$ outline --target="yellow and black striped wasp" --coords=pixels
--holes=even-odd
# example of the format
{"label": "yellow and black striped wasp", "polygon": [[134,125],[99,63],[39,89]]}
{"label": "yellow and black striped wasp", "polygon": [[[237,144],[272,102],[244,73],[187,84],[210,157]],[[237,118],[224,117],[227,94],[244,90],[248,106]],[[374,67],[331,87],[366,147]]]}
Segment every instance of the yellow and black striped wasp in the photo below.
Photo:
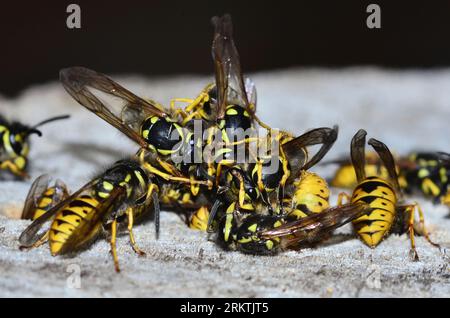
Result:
{"label": "yellow and black striped wasp", "polygon": [[[450,165],[439,159],[440,155],[438,152],[413,152],[407,156],[395,157],[398,180],[401,189],[408,194],[419,193],[428,198],[432,198],[434,203],[439,203],[446,204],[447,189],[450,178]],[[329,163],[336,163],[340,165],[331,182],[332,186],[343,188],[353,188],[357,185],[356,176],[353,166],[350,160],[343,160],[330,161]],[[367,175],[377,176],[383,179],[387,179],[389,175],[386,168],[374,152],[366,152],[366,162],[365,171]]]}
{"label": "yellow and black striped wasp", "polygon": [[52,187],[50,184],[50,175],[45,174],[38,177],[33,183],[26,198],[23,211],[21,217],[22,219],[35,220],[37,219],[69,196],[69,192],[67,187],[61,180],[57,179]]}
{"label": "yellow and black striped wasp", "polygon": [[326,209],[319,213],[314,213],[296,220],[288,220],[285,216],[289,214],[289,210],[285,215],[275,215],[267,210],[252,214],[242,214],[238,213],[233,217],[231,213],[227,213],[218,221],[217,238],[218,243],[225,248],[231,250],[236,250],[245,253],[261,255],[267,255],[274,254],[288,248],[296,248],[303,244],[317,243],[328,237],[332,231],[365,214],[369,213],[372,209],[368,204],[362,203],[355,203]]}
{"label": "yellow and black striped wasp", "polygon": [[[317,191],[314,183],[318,180],[322,180],[319,176],[305,171],[319,162],[326,154],[334,143],[337,137],[337,127],[331,128],[324,127],[315,129],[285,143],[280,146],[281,152],[279,156],[274,155],[274,160],[269,162],[273,167],[267,165],[258,171],[254,163],[242,165],[244,168],[238,165],[228,168],[222,175],[214,208],[211,212],[210,224],[216,218],[216,214],[223,205],[225,206],[219,214],[230,214],[229,219],[231,221],[236,211],[252,213],[256,211],[267,209],[272,213],[283,214],[283,206],[282,202],[286,199],[284,191],[286,183],[290,193],[295,193],[294,189],[298,189],[294,197],[298,199],[299,203],[305,201],[300,197],[307,197],[310,203],[314,194],[307,191]],[[312,157],[308,158],[307,146],[322,144],[318,152]],[[328,191],[325,180],[318,191]],[[282,162],[286,164],[287,175],[283,173]],[[324,197],[328,203],[328,198],[324,193]],[[230,229],[231,223],[227,224]]]}
{"label": "yellow and black striped wasp", "polygon": [[37,128],[48,123],[55,121],[69,118],[68,114],[63,116],[59,116],[47,119],[31,127],[17,122],[9,122],[1,116],[0,119],[0,170],[10,171],[15,176],[22,179],[28,178],[28,175],[26,171],[28,164],[29,144],[29,140],[30,135],[35,134],[41,137],[42,133]]}
{"label": "yellow and black striped wasp", "polygon": [[378,154],[389,174],[389,179],[385,179],[375,176],[367,176],[365,169],[365,157],[366,131],[361,129],[354,136],[351,143],[351,158],[356,174],[358,184],[354,190],[351,197],[344,193],[339,194],[338,204],[341,204],[344,197],[347,197],[351,203],[365,203],[370,205],[373,209],[370,213],[354,220],[353,224],[355,231],[362,241],[371,248],[375,248],[386,236],[393,232],[402,233],[406,231],[409,233],[411,244],[411,254],[414,260],[418,260],[418,255],[416,250],[414,237],[415,233],[415,212],[418,211],[420,223],[420,230],[428,241],[433,245],[439,247],[439,246],[431,241],[424,224],[424,219],[423,212],[418,203],[408,204],[403,204],[402,192],[398,180],[398,176],[394,158],[386,145],[378,140],[371,138],[368,142]]}
{"label": "yellow and black striped wasp", "polygon": [[[183,165],[183,161],[179,164],[175,164],[171,157],[184,159],[201,150],[202,145],[201,140],[196,140],[192,131],[186,127],[182,127],[176,120],[176,114],[171,114],[156,102],[138,97],[103,74],[81,67],[74,67],[61,70],[60,79],[67,92],[79,103],[122,132],[141,147],[138,155],[148,172],[154,174],[167,181],[187,183],[191,185],[192,194],[197,194],[199,185],[210,185],[210,180],[196,180],[197,170],[191,171],[188,165]],[[116,103],[107,103],[106,97],[116,97]]]}
{"label": "yellow and black striped wasp", "polygon": [[[135,220],[144,214],[153,203],[155,211],[155,223],[158,234],[159,228],[159,204],[156,185],[137,159],[125,159],[117,162],[111,167],[86,184],[77,191],[48,210],[27,227],[20,236],[19,241],[23,248],[37,247],[49,241],[50,251],[53,256],[77,251],[85,247],[90,243],[102,232],[105,227],[109,227],[111,232],[110,244],[116,271],[120,271],[116,250],[116,241],[118,224],[126,223],[128,229],[131,246],[140,256],[145,254],[137,245],[132,231]],[[38,231],[50,220],[50,227],[42,233]]]}
{"label": "yellow and black striped wasp", "polygon": [[445,203],[448,198],[448,186],[450,183],[450,162],[446,156],[449,156],[447,154],[440,152],[414,152],[405,158],[401,158],[399,162],[401,176],[405,181],[405,186],[404,188],[407,193],[411,193],[418,192],[428,198],[432,198],[435,203]]}

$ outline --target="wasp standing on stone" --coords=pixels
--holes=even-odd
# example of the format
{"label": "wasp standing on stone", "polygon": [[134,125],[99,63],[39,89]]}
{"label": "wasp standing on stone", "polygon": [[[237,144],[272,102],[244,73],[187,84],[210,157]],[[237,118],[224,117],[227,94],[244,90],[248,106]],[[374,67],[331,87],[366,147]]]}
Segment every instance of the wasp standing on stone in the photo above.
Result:
{"label": "wasp standing on stone", "polygon": [[68,114],[63,116],[59,116],[47,119],[31,127],[17,122],[13,122],[11,123],[7,121],[2,117],[0,117],[0,170],[5,170],[10,172],[17,177],[23,179],[28,177],[26,170],[28,165],[29,143],[29,136],[33,134],[42,135],[42,134],[37,128],[48,123],[59,120],[69,118]]}
{"label": "wasp standing on stone", "polygon": [[418,203],[410,204],[406,204],[402,203],[402,192],[398,180],[398,176],[395,167],[395,161],[391,153],[385,144],[373,138],[367,142],[375,149],[389,174],[389,181],[376,176],[366,176],[365,165],[365,155],[366,131],[361,129],[354,136],[351,143],[351,158],[356,174],[358,184],[354,190],[351,197],[344,193],[339,194],[339,205],[346,196],[352,203],[364,203],[369,204],[373,211],[353,221],[355,231],[362,241],[370,247],[374,248],[388,235],[392,232],[402,233],[408,230],[411,243],[411,254],[414,260],[418,260],[418,255],[416,250],[414,237],[415,233],[415,211],[418,211],[420,219],[420,230],[428,241],[433,245],[439,247],[439,246],[431,241],[425,228],[423,212]]}
{"label": "wasp standing on stone", "polygon": [[[155,223],[158,234],[159,224],[159,203],[157,194],[157,188],[139,162],[133,158],[116,162],[113,166],[85,185],[79,190],[49,209],[24,230],[19,239],[23,248],[37,247],[49,240],[50,250],[52,256],[78,251],[93,241],[102,231],[104,227],[109,226],[111,233],[110,243],[116,271],[120,271],[116,250],[116,238],[119,223],[126,222],[129,234],[130,242],[134,251],[140,255],[145,254],[136,244],[132,230],[135,220],[144,214],[152,202],[155,210]],[[50,228],[38,234],[40,228],[52,218]],[[42,192],[31,189],[31,194]],[[37,185],[42,184],[39,180]]]}

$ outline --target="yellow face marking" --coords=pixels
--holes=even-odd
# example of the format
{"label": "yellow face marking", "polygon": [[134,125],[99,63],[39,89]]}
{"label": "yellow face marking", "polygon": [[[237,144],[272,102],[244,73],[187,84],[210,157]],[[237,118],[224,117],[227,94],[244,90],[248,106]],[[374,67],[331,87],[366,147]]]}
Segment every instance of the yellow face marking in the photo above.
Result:
{"label": "yellow face marking", "polygon": [[14,151],[10,142],[10,134],[8,130],[6,130],[3,135],[3,146],[4,146],[7,153],[14,153]]}

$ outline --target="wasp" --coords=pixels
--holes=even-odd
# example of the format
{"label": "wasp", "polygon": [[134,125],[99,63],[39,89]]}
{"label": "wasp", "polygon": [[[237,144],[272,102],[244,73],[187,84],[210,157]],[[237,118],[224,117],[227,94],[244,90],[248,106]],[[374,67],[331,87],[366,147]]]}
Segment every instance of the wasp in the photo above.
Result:
{"label": "wasp", "polygon": [[441,164],[445,167],[447,174],[447,178],[441,177],[443,179],[442,182],[446,181],[446,189],[443,189],[441,197],[441,203],[450,206],[450,178],[449,174],[450,168],[450,154],[448,153],[440,152],[439,155],[439,160]]}
{"label": "wasp", "polygon": [[[330,185],[334,187],[352,189],[357,185],[356,175],[352,163],[350,159],[340,159],[325,163],[325,164],[332,163],[340,165],[330,182]],[[385,179],[389,178],[389,174],[385,167],[379,159],[378,155],[374,152],[367,152],[366,155],[365,173],[368,175],[375,175],[381,178]],[[396,168],[399,173],[398,165]],[[405,184],[403,180],[402,182],[403,186]]]}
{"label": "wasp", "polygon": [[[178,153],[187,154],[195,153],[199,143],[194,139],[193,133],[178,123],[173,116],[158,103],[148,99],[142,99],[121,86],[105,75],[83,67],[71,67],[60,71],[60,79],[65,89],[76,101],[123,133],[141,147],[138,155],[141,161],[145,163],[145,168],[151,173],[157,175],[167,181],[182,182],[197,186],[201,184],[208,185],[209,181],[197,180],[193,177],[183,175],[181,171],[175,167],[171,160],[171,156]],[[121,103],[108,103],[93,93],[92,89],[104,93],[108,96],[117,97]],[[199,192],[195,187],[194,193]]]}
{"label": "wasp", "polygon": [[[450,177],[450,164],[440,161],[438,152],[413,152],[407,156],[396,158],[396,169],[398,176],[399,185],[404,192],[408,194],[418,192],[427,197],[433,199],[434,203],[444,203],[447,191],[448,181]],[[354,188],[357,184],[355,172],[351,161],[347,160],[338,160],[332,162],[340,165],[331,182],[332,186],[343,188]],[[383,179],[390,178],[386,168],[375,153],[371,152],[367,152],[365,170],[366,175],[370,175],[377,176]]]}
{"label": "wasp", "polygon": [[[282,150],[282,156],[274,157],[270,164],[279,164],[278,168],[265,165],[259,171],[256,164],[249,164],[246,168],[236,165],[229,168],[222,174],[222,181],[219,185],[218,195],[211,211],[210,224],[223,204],[230,220],[233,218],[233,211],[247,212],[249,213],[267,208],[272,213],[282,214],[279,208],[284,200],[284,184],[288,179],[289,189],[298,188],[297,192],[294,196],[298,202],[299,207],[306,200],[311,201],[311,191],[316,191],[315,180],[323,180],[318,176],[312,173],[308,175],[305,171],[319,162],[332,146],[337,137],[337,128],[320,128],[312,130],[280,146]],[[308,159],[305,147],[318,143],[324,143],[320,149],[312,158]],[[288,174],[284,174],[280,163],[286,163]],[[318,189],[322,191],[328,190],[325,181],[323,185],[325,190]],[[302,183],[294,182],[300,177]],[[323,204],[319,199],[318,205]],[[327,202],[328,197],[324,194]],[[325,210],[327,206],[322,208]]]}
{"label": "wasp", "polygon": [[[53,256],[77,251],[85,247],[95,239],[104,229],[109,227],[111,234],[110,245],[116,271],[120,271],[116,248],[116,241],[118,225],[126,221],[130,242],[134,251],[140,255],[146,254],[137,245],[133,233],[133,227],[135,220],[144,214],[153,202],[155,213],[155,226],[159,232],[159,204],[156,186],[149,175],[137,159],[125,159],[117,162],[110,168],[86,184],[77,191],[48,210],[29,225],[20,236],[19,240],[23,248],[37,247],[48,241],[51,253]],[[38,233],[42,226],[51,219],[49,230]],[[37,185],[46,184],[38,180]],[[40,193],[32,189],[31,193]]]}
{"label": "wasp", "polygon": [[30,135],[35,134],[42,137],[42,134],[38,127],[54,121],[70,118],[67,114],[63,116],[59,116],[47,119],[31,127],[17,122],[9,122],[2,117],[0,117],[0,170],[5,170],[10,172],[15,176],[22,179],[28,178],[28,175],[26,171],[28,164],[29,144],[29,140]]}
{"label": "wasp", "polygon": [[441,203],[445,204],[448,193],[447,192],[450,176],[450,161],[446,160],[446,154],[437,152],[415,152],[400,161],[401,175],[406,181],[405,191],[408,193],[417,192],[422,193],[425,197],[432,198],[435,203]]}
{"label": "wasp", "polygon": [[371,248],[375,248],[386,236],[393,232],[402,233],[406,231],[409,233],[411,244],[411,255],[414,260],[418,260],[419,258],[416,250],[414,237],[415,233],[415,210],[419,212],[420,228],[429,243],[439,248],[439,245],[431,241],[424,224],[424,218],[422,209],[418,203],[408,204],[403,204],[402,192],[398,180],[395,161],[388,147],[383,143],[373,138],[371,138],[368,142],[378,154],[389,174],[389,179],[385,179],[375,176],[367,176],[365,169],[365,148],[367,131],[361,129],[354,136],[351,143],[351,158],[356,174],[358,184],[355,188],[351,197],[344,193],[339,194],[338,204],[342,203],[342,199],[346,197],[352,203],[366,203],[373,209],[370,213],[354,220],[353,223],[354,230],[362,241]]}
{"label": "wasp", "polygon": [[219,244],[229,250],[236,250],[245,253],[260,255],[272,255],[287,248],[297,247],[302,243],[312,243],[321,241],[328,236],[330,232],[360,216],[370,212],[371,208],[367,204],[361,203],[349,204],[324,210],[323,213],[315,213],[297,220],[288,221],[283,215],[273,215],[267,210],[252,214],[242,214],[236,211],[232,212],[232,206],[230,206],[225,215],[220,219],[217,229],[217,239]]}
{"label": "wasp", "polygon": [[49,175],[45,174],[38,177],[33,183],[26,198],[23,211],[21,217],[23,219],[36,220],[59,203],[64,200],[70,195],[67,186],[61,180],[57,179],[52,187],[50,184],[50,179]]}

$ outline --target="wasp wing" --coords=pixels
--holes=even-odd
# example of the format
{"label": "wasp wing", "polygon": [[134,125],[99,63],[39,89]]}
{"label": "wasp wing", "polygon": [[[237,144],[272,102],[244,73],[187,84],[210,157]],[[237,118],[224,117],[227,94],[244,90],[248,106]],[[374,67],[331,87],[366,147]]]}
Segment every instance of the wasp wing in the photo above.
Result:
{"label": "wasp wing", "polygon": [[383,143],[373,138],[368,141],[368,144],[372,146],[378,154],[380,158],[384,164],[388,172],[390,178],[392,182],[397,193],[401,193],[401,189],[399,184],[395,161],[392,154],[387,146]]}
{"label": "wasp wing", "polygon": [[50,220],[56,213],[69,204],[76,198],[84,193],[92,191],[92,188],[96,181],[97,180],[93,180],[85,185],[79,190],[56,205],[31,223],[20,235],[19,240],[21,246],[26,247],[30,247],[34,244],[41,238],[45,235],[46,232],[42,233],[38,233],[42,226]]}
{"label": "wasp wing", "polygon": [[351,159],[357,178],[358,183],[365,179],[366,175],[365,174],[365,148],[366,138],[367,132],[361,128],[353,137],[351,143]]}
{"label": "wasp wing", "polygon": [[215,29],[214,38],[212,48],[212,54],[214,62],[217,89],[218,107],[216,116],[218,120],[222,119],[225,114],[225,109],[228,104],[236,104],[245,107],[252,115],[254,110],[250,109],[241,69],[239,55],[233,39],[233,29],[230,15],[227,14],[222,17],[213,17],[211,21]]}
{"label": "wasp wing", "polygon": [[[148,146],[145,140],[140,134],[140,127],[143,121],[148,117],[152,115],[162,117],[168,116],[156,102],[145,100],[135,95],[103,74],[83,67],[73,67],[60,70],[60,81],[68,93],[80,104],[122,132],[145,149]],[[107,103],[105,99],[103,102],[99,93],[104,93],[108,97],[114,97],[119,99],[120,104]],[[99,91],[94,93],[92,89]]]}
{"label": "wasp wing", "polygon": [[47,174],[43,174],[37,178],[32,184],[26,198],[22,214],[20,219],[29,219],[29,220],[33,219],[34,214],[38,206],[39,200],[47,189],[48,189],[50,181],[50,176]]}
{"label": "wasp wing", "polygon": [[[337,125],[333,128],[329,128],[325,127],[314,129],[281,145],[283,153],[288,161],[291,168],[291,175],[296,178],[301,170],[307,170],[319,162],[331,148],[337,138],[338,130]],[[306,147],[318,144],[322,144],[322,145],[318,152],[309,160]]]}
{"label": "wasp wing", "polygon": [[372,211],[372,209],[368,204],[359,202],[361,203],[351,203],[336,207],[330,208],[320,213],[316,214],[294,221],[285,224],[274,229],[265,231],[261,233],[261,237],[268,239],[276,237],[282,238],[282,246],[287,247],[299,243],[317,241],[337,228],[346,224],[359,217]]}

